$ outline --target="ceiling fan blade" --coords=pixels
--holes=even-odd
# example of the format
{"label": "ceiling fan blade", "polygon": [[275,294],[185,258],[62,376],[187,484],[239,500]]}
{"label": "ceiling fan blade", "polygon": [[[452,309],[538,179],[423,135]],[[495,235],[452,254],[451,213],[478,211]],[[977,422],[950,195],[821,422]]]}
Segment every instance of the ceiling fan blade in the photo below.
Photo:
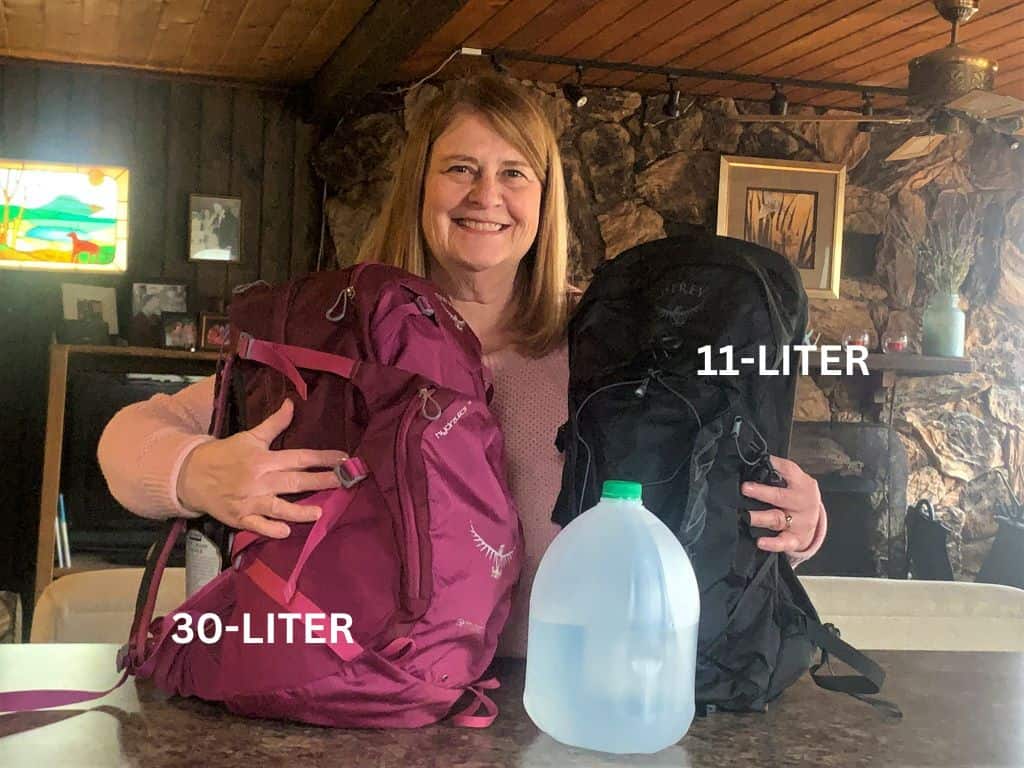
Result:
{"label": "ceiling fan blade", "polygon": [[926,121],[923,117],[905,116],[893,116],[875,115],[871,116],[849,115],[764,115],[744,114],[731,117],[736,122],[792,123],[803,122],[860,123],[906,124]]}
{"label": "ceiling fan blade", "polygon": [[941,144],[945,137],[942,133],[932,135],[916,136],[909,139],[885,158],[885,162],[904,161],[926,156],[931,153]]}
{"label": "ceiling fan blade", "polygon": [[975,118],[989,120],[1024,113],[1024,102],[1013,97],[982,90],[974,90],[946,104],[947,108],[967,113]]}

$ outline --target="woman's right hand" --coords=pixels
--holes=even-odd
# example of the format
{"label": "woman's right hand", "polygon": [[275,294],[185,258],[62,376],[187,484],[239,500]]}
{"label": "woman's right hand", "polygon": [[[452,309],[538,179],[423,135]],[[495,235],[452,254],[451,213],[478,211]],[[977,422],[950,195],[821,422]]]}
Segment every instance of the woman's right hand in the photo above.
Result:
{"label": "woman's right hand", "polygon": [[287,502],[278,495],[320,491],[339,487],[340,481],[333,471],[310,472],[312,468],[334,467],[348,456],[342,451],[296,449],[270,450],[269,445],[291,423],[294,405],[287,399],[277,411],[253,429],[199,445],[188,454],[179,473],[177,485],[178,498],[185,507],[206,513],[233,528],[251,531],[272,538],[285,538],[291,533],[287,522],[307,523],[319,519],[320,507]]}

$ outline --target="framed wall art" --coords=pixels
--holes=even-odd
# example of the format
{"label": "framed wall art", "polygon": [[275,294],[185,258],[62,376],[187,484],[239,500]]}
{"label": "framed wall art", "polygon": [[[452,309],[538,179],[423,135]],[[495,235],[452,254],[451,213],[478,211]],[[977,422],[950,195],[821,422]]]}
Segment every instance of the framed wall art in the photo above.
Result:
{"label": "framed wall art", "polygon": [[200,348],[209,351],[221,351],[230,339],[230,329],[228,315],[221,313],[202,312],[200,316]]}
{"label": "framed wall art", "polygon": [[238,197],[191,194],[189,200],[189,261],[240,262],[241,258],[240,242],[241,234],[242,199]]}
{"label": "framed wall art", "polygon": [[782,254],[798,268],[809,298],[839,298],[846,173],[844,165],[744,157],[722,156],[720,173],[717,233],[759,244]]}
{"label": "framed wall art", "polygon": [[123,167],[80,165],[0,159],[0,268],[78,272],[124,273],[127,267],[129,170]]}

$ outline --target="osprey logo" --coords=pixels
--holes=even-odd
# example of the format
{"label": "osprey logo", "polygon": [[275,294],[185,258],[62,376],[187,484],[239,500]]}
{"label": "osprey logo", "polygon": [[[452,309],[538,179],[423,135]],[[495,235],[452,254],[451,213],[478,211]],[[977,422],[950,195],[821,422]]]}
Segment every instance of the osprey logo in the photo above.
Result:
{"label": "osprey logo", "polygon": [[439,439],[447,436],[452,429],[464,415],[468,412],[468,408],[471,402],[469,402],[458,411],[457,411],[455,415],[445,424],[443,428],[435,432],[435,438]]}
{"label": "osprey logo", "polygon": [[703,308],[704,301],[690,308],[676,307],[669,309],[659,307],[655,310],[658,316],[667,320],[673,325],[679,327],[685,325],[689,318]]}
{"label": "osprey logo", "polygon": [[484,553],[485,557],[492,563],[491,572],[491,576],[496,580],[500,578],[504,568],[510,560],[516,549],[514,548],[507,552],[504,549],[504,545],[502,545],[496,550],[483,539],[476,531],[472,523],[470,523],[470,531],[474,540],[477,549]]}

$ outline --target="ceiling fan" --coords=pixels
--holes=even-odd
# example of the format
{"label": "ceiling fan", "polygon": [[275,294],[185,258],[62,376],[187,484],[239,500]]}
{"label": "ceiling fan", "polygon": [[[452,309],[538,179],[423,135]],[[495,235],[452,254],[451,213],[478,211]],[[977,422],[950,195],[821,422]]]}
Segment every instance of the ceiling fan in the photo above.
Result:
{"label": "ceiling fan", "polygon": [[966,121],[984,124],[995,131],[1010,137],[1010,141],[1024,143],[1024,101],[994,92],[998,63],[958,46],[957,39],[960,25],[970,20],[979,10],[980,0],[932,0],[937,12],[952,25],[950,44],[909,61],[909,77],[906,91],[908,108],[901,113],[875,115],[869,96],[871,87],[866,85],[865,103],[860,116],[825,115],[785,115],[785,99],[777,87],[770,105],[771,115],[741,115],[735,119],[744,122],[859,122],[866,131],[872,123],[926,123],[930,129],[927,134],[912,137],[888,156],[886,160],[907,160],[924,156],[935,150],[947,135],[959,133],[964,130]]}

